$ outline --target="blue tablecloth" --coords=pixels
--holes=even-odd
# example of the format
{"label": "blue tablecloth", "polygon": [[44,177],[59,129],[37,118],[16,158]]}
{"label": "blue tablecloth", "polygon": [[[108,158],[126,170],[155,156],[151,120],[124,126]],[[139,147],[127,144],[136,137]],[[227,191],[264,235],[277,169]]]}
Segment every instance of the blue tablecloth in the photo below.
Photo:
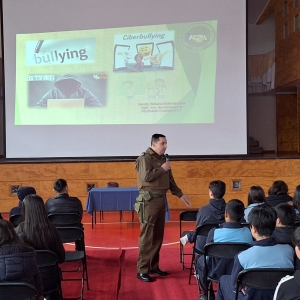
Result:
{"label": "blue tablecloth", "polygon": [[[94,212],[99,211],[134,211],[134,204],[136,201],[136,197],[138,196],[139,192],[137,187],[129,187],[123,188],[118,187],[114,188],[94,188],[90,190],[87,201],[86,208],[88,213],[92,215],[93,219],[92,220],[92,227],[94,223]],[[170,214],[167,199],[166,202],[166,221],[170,220]]]}
{"label": "blue tablecloth", "polygon": [[90,214],[94,211],[104,211],[108,210],[119,211],[133,211],[134,207],[133,206],[139,193],[137,187],[132,187],[122,188],[95,188],[91,189],[88,196],[86,208],[88,213]]}

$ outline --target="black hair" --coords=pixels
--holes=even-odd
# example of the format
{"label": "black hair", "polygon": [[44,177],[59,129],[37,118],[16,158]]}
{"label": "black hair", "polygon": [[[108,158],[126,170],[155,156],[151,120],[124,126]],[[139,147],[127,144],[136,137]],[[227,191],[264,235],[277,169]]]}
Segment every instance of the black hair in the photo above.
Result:
{"label": "black hair", "polygon": [[291,239],[294,246],[297,246],[300,250],[300,227],[297,227],[294,231]]}
{"label": "black hair", "polygon": [[281,180],[274,181],[268,192],[269,195],[278,195],[287,194],[288,192],[288,186],[285,182]]}
{"label": "black hair", "polygon": [[296,214],[294,208],[290,205],[286,203],[283,203],[279,204],[274,207],[276,211],[277,215],[277,218],[279,218],[282,224],[282,225],[289,226],[293,226],[293,225],[295,222],[296,218]]}
{"label": "black hair", "polygon": [[54,182],[53,187],[55,191],[59,193],[63,191],[67,185],[67,181],[63,179],[59,178],[61,179],[58,179]]}
{"label": "black hair", "polygon": [[165,138],[165,135],[156,133],[157,134],[153,134],[151,138],[151,145],[156,142],[162,137],[163,138]]}
{"label": "black hair", "polygon": [[276,225],[277,214],[275,209],[271,206],[267,204],[264,204],[257,207],[252,208],[248,216],[248,221],[250,225],[251,226],[255,226],[260,237],[261,236],[266,236],[270,237],[275,229]]}
{"label": "black hair", "polygon": [[2,219],[0,221],[0,247],[1,247],[6,244],[16,244],[20,246],[20,247],[24,247],[26,246],[19,238],[13,226],[9,221]]}
{"label": "black hair", "polygon": [[251,186],[248,193],[248,205],[255,203],[264,203],[265,201],[265,194],[263,188],[259,186]]}
{"label": "black hair", "polygon": [[300,213],[300,185],[296,186],[294,193],[293,204],[294,208],[296,208]]}
{"label": "black hair", "polygon": [[225,210],[228,214],[231,221],[237,222],[241,222],[241,221],[244,217],[244,211],[245,207],[243,202],[241,200],[237,199],[232,199],[226,204],[225,209]]}
{"label": "black hair", "polygon": [[217,180],[209,183],[209,189],[212,193],[215,199],[222,199],[225,193],[226,189],[226,185],[223,181]]}

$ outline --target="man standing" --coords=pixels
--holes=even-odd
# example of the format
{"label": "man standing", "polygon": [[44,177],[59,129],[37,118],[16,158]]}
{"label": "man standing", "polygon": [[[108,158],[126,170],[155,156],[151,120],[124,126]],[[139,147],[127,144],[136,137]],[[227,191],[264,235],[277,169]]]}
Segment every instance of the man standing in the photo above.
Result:
{"label": "man standing", "polygon": [[167,141],[165,136],[161,134],[153,134],[151,141],[151,148],[149,148],[137,158],[135,165],[137,172],[138,187],[140,192],[137,203],[136,209],[139,213],[141,232],[139,238],[139,255],[137,265],[137,278],[145,282],[151,282],[152,280],[149,274],[154,274],[165,277],[168,273],[159,269],[159,254],[163,240],[164,232],[166,205],[166,193],[169,189],[172,194],[178,197],[188,206],[190,206],[189,196],[183,195],[181,190],[176,184],[172,174],[170,163],[164,154],[167,148]]}

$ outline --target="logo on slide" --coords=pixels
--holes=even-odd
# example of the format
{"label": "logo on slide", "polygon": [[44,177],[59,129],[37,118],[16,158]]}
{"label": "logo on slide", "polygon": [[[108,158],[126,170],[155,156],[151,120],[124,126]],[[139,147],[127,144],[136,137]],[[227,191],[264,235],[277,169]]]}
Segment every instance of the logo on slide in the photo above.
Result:
{"label": "logo on slide", "polygon": [[181,40],[184,46],[188,49],[192,51],[199,51],[203,50],[207,48],[212,44],[215,39],[215,32],[214,28],[210,25],[206,23],[193,23],[185,28],[182,33]]}
{"label": "logo on slide", "polygon": [[83,38],[81,39],[71,39],[49,40],[43,40],[31,41],[26,43],[26,65],[31,66],[60,65],[73,64],[80,64],[93,63],[95,60],[95,38]]}

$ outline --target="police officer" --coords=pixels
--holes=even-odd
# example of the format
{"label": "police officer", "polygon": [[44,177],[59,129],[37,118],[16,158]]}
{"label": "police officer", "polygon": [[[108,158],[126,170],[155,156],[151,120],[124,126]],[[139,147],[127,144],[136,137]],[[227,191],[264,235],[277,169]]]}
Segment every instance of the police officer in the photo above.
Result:
{"label": "police officer", "polygon": [[141,232],[139,238],[139,255],[137,265],[137,278],[145,282],[151,282],[152,280],[149,274],[155,274],[161,276],[167,276],[167,272],[160,270],[159,265],[159,254],[163,241],[165,220],[166,204],[166,193],[169,189],[172,194],[180,198],[187,206],[191,205],[188,196],[184,195],[181,190],[176,184],[172,174],[171,167],[164,154],[167,148],[167,141],[165,136],[161,134],[153,134],[151,141],[151,148],[149,148],[137,158],[135,165],[137,171],[138,187],[141,195],[137,198],[136,209],[139,213]]}

